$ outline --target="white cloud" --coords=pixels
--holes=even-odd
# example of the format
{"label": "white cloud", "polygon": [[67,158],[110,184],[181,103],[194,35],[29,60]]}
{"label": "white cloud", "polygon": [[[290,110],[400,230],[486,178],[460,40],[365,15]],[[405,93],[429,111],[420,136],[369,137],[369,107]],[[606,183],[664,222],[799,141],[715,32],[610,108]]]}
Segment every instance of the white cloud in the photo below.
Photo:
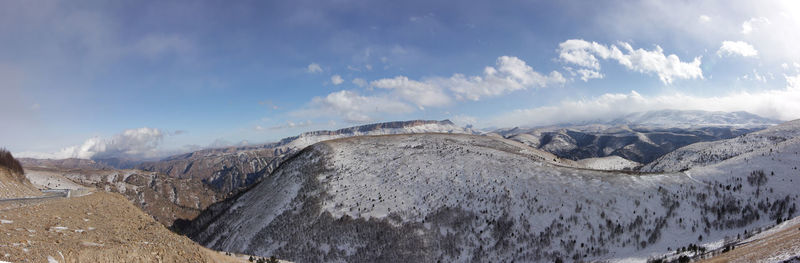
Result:
{"label": "white cloud", "polygon": [[709,16],[705,15],[700,15],[698,18],[699,21],[702,22],[710,22],[711,20],[711,18]]}
{"label": "white cloud", "polygon": [[743,75],[740,79],[756,81],[762,82],[766,84],[767,78],[765,75],[759,74],[757,70],[753,68],[753,72],[751,76],[751,74],[747,74]]}
{"label": "white cloud", "polygon": [[752,18],[742,23],[742,29],[741,33],[744,34],[749,34],[753,32],[756,28],[762,25],[769,25],[770,23],[769,19],[768,19],[764,17],[760,17],[756,18]]}
{"label": "white cloud", "polygon": [[444,106],[450,104],[451,100],[449,96],[444,93],[441,87],[428,83],[411,80],[404,76],[397,76],[394,78],[389,78],[372,81],[371,84],[374,87],[393,90],[393,95],[415,104],[420,107],[436,106]]}
{"label": "white cloud", "polygon": [[521,125],[546,125],[569,122],[585,121],[618,117],[624,114],[643,111],[667,109],[719,111],[745,111],[765,117],[783,120],[791,120],[800,118],[800,88],[800,74],[793,76],[786,76],[788,86],[784,89],[774,90],[767,90],[756,92],[741,92],[711,97],[699,97],[679,93],[667,95],[645,96],[635,91],[628,93],[607,93],[595,98],[578,100],[566,100],[554,105],[513,111],[502,114],[490,120],[487,126],[507,127]]}
{"label": "white cloud", "polygon": [[717,52],[717,55],[721,57],[726,56],[737,55],[745,57],[753,57],[758,55],[758,51],[751,45],[745,42],[741,41],[723,41],[721,46]]}
{"label": "white cloud", "polygon": [[334,85],[338,85],[344,82],[344,79],[339,75],[335,75],[331,76],[331,81]]}
{"label": "white cloud", "polygon": [[23,157],[58,159],[73,158],[89,159],[106,158],[150,158],[157,157],[161,155],[157,148],[164,138],[165,133],[158,129],[143,127],[145,128],[130,129],[106,139],[95,137],[86,140],[83,144],[64,148],[58,152],[48,153],[23,152],[15,155]]}
{"label": "white cloud", "polygon": [[308,127],[313,125],[313,122],[310,120],[306,120],[308,121],[302,122],[304,121],[298,122],[287,121],[285,125],[278,125],[270,127],[271,130],[277,130],[295,128]]}
{"label": "white cloud", "polygon": [[352,81],[353,84],[359,87],[364,87],[368,84],[366,80],[361,78],[354,78]]}
{"label": "white cloud", "polygon": [[785,78],[787,83],[788,88],[797,92],[800,92],[800,74],[798,74],[794,76],[788,76],[784,75]]}
{"label": "white cloud", "polygon": [[431,78],[425,81],[426,83],[449,90],[455,94],[456,98],[476,101],[483,97],[497,96],[519,90],[531,88],[542,88],[553,85],[561,85],[567,81],[560,72],[553,71],[547,75],[535,71],[522,60],[516,57],[506,56],[502,56],[497,59],[495,67],[490,66],[485,68],[482,76],[466,76],[462,74],[455,74],[449,78]]}
{"label": "white cloud", "polygon": [[307,72],[312,73],[319,73],[323,71],[320,65],[316,63],[312,63],[307,66]]}
{"label": "white cloud", "polygon": [[307,108],[290,113],[291,116],[306,117],[320,117],[327,116],[340,117],[348,122],[355,123],[360,123],[372,121],[376,119],[376,115],[390,113],[388,114],[406,113],[414,111],[414,108],[404,103],[383,97],[371,96],[363,96],[351,91],[343,90],[337,92],[331,93],[324,97],[314,97]]}
{"label": "white cloud", "polygon": [[596,71],[589,69],[580,69],[576,72],[582,77],[580,77],[584,82],[588,82],[588,80],[593,79],[601,79],[605,76],[597,71]]}
{"label": "white cloud", "polygon": [[628,43],[624,42],[619,43],[622,50],[615,45],[606,46],[595,42],[590,42],[580,39],[570,39],[559,44],[559,57],[562,61],[590,69],[599,70],[600,68],[598,57],[604,59],[612,59],[629,69],[642,73],[655,73],[663,83],[670,84],[676,79],[690,79],[703,78],[702,71],[700,67],[701,61],[701,57],[695,57],[692,62],[682,62],[676,54],[665,55],[661,47],[657,45],[655,50],[635,49]]}

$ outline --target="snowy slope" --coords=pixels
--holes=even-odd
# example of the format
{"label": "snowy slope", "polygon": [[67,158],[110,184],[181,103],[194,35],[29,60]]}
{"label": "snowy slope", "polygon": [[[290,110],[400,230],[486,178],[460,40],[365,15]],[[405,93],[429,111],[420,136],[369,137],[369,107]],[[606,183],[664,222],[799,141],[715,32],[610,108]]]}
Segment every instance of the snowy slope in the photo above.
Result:
{"label": "snowy slope", "polygon": [[470,129],[460,127],[447,120],[440,121],[424,120],[388,122],[357,126],[331,131],[319,131],[307,132],[296,136],[285,138],[277,142],[259,145],[207,149],[169,157],[157,162],[149,162],[138,165],[137,169],[149,171],[160,172],[176,178],[189,178],[201,180],[219,192],[224,193],[236,192],[237,190],[251,185],[270,173],[286,159],[307,146],[321,141],[354,136],[414,133],[472,133]]}
{"label": "snowy slope", "polygon": [[707,165],[716,163],[747,153],[757,151],[768,150],[780,144],[785,144],[796,143],[800,134],[800,120],[796,120],[788,122],[759,131],[743,135],[736,138],[725,140],[692,144],[678,149],[665,155],[642,167],[641,171],[647,172],[670,171],[678,171],[683,170],[700,165]]}
{"label": "snowy slope", "polygon": [[[354,137],[315,144],[288,161],[271,175],[247,192],[213,206],[198,218],[188,230],[193,239],[211,248],[266,256],[271,255],[299,262],[346,261],[464,262],[469,261],[551,261],[558,258],[566,260],[646,259],[692,243],[721,243],[725,238],[768,225],[795,212],[798,201],[794,179],[800,179],[797,171],[787,167],[800,159],[794,152],[800,145],[796,143],[771,156],[749,155],[750,164],[735,158],[716,165],[681,173],[639,175],[569,168],[553,161],[547,154],[508,140],[486,136],[420,134],[409,135]],[[747,178],[755,169],[764,169],[767,174],[760,184],[749,184]],[[771,175],[766,167],[785,166]],[[770,158],[783,160],[773,164]]]}
{"label": "snowy slope", "polygon": [[618,156],[606,156],[608,157],[592,158],[582,159],[577,161],[578,164],[587,168],[601,170],[631,170],[641,165],[640,163],[628,160]]}

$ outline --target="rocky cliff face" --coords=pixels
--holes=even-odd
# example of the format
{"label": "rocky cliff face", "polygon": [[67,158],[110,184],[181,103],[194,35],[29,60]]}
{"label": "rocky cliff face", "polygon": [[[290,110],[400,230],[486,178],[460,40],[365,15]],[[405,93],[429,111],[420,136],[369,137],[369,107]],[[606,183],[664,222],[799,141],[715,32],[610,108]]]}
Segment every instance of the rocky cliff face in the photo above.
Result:
{"label": "rocky cliff face", "polygon": [[[61,178],[65,178],[84,186],[97,188],[109,192],[120,193],[137,206],[151,216],[157,221],[167,226],[171,226],[175,220],[180,219],[186,220],[194,218],[205,208],[223,198],[223,194],[217,192],[198,180],[174,178],[159,173],[136,170],[119,170],[107,169],[103,170],[89,169],[75,169],[52,167],[33,167],[29,166],[25,168],[31,173],[46,174],[54,174]],[[44,182],[47,179],[39,179]]]}

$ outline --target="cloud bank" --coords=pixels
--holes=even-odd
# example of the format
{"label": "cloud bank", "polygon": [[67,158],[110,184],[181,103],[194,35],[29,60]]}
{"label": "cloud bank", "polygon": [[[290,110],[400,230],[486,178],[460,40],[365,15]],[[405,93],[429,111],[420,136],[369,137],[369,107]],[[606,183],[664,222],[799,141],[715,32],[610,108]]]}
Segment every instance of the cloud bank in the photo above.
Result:
{"label": "cloud bank", "polygon": [[24,157],[44,159],[62,159],[69,158],[92,159],[115,158],[124,158],[145,159],[159,157],[162,155],[157,149],[166,134],[166,133],[158,129],[144,127],[142,128],[126,130],[109,138],[105,138],[95,137],[87,139],[83,144],[64,148],[57,152],[51,153],[44,153],[28,152],[14,153],[20,157]]}
{"label": "cloud bank", "polygon": [[645,96],[635,91],[628,93],[607,93],[594,98],[578,100],[565,100],[555,105],[517,110],[498,115],[488,121],[487,126],[508,127],[523,125],[534,126],[615,118],[625,114],[636,112],[667,109],[718,111],[745,111],[765,117],[787,121],[800,118],[800,87],[800,74],[793,76],[785,76],[788,86],[784,89],[755,92],[739,92],[720,96],[706,97],[698,97],[679,93],[667,95]]}

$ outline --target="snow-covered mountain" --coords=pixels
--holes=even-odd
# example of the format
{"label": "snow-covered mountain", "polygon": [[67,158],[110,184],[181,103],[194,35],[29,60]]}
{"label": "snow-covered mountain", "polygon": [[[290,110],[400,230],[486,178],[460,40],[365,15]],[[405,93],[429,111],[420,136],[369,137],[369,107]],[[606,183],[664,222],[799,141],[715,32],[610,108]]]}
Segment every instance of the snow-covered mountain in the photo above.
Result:
{"label": "snow-covered mountain", "polygon": [[488,134],[498,136],[524,143],[530,146],[553,153],[561,157],[575,160],[611,156],[617,156],[640,163],[648,163],[676,149],[696,142],[713,141],[732,138],[737,136],[766,128],[779,122],[744,112],[717,112],[695,111],[663,110],[630,114],[614,120],[601,120],[576,124],[567,124],[534,128],[499,129]]}
{"label": "snow-covered mountain", "polygon": [[593,125],[589,126],[555,127],[548,127],[532,129],[522,129],[505,132],[505,138],[521,142],[532,147],[550,152],[560,157],[576,160],[610,156],[617,156],[640,163],[648,163],[680,147],[699,142],[726,139],[762,129],[763,127],[742,128],[738,127],[701,127],[682,129],[650,129],[642,127],[634,128],[625,125],[619,126]]}
{"label": "snow-covered mountain", "polygon": [[448,120],[438,121],[424,120],[379,123],[359,126],[330,131],[314,131],[283,139],[278,142],[258,145],[209,149],[168,157],[161,161],[144,163],[136,166],[137,169],[160,172],[176,178],[194,178],[203,181],[219,191],[226,193],[251,185],[265,175],[269,174],[284,160],[307,146],[321,141],[356,136],[398,134],[425,133],[474,133],[469,129],[460,127]]}
{"label": "snow-covered mountain", "polygon": [[640,169],[645,172],[674,171],[684,170],[692,167],[709,165],[739,156],[746,153],[756,152],[769,150],[770,152],[780,144],[788,144],[797,143],[800,136],[800,120],[795,120],[755,132],[742,135],[732,139],[692,144],[669,153],[648,164]]}
{"label": "snow-covered mountain", "polygon": [[800,143],[792,139],[775,146],[775,151],[757,150],[705,167],[697,167],[684,172],[653,174],[635,174],[571,168],[572,164],[536,149],[508,140],[491,136],[418,134],[406,135],[354,137],[317,143],[289,159],[272,174],[247,191],[209,208],[185,229],[193,239],[211,248],[267,256],[272,255],[299,262],[347,261],[362,262],[398,261],[409,262],[526,261],[587,261],[629,258],[642,260],[694,244],[715,246],[796,214],[798,171],[793,168],[800,160]]}

